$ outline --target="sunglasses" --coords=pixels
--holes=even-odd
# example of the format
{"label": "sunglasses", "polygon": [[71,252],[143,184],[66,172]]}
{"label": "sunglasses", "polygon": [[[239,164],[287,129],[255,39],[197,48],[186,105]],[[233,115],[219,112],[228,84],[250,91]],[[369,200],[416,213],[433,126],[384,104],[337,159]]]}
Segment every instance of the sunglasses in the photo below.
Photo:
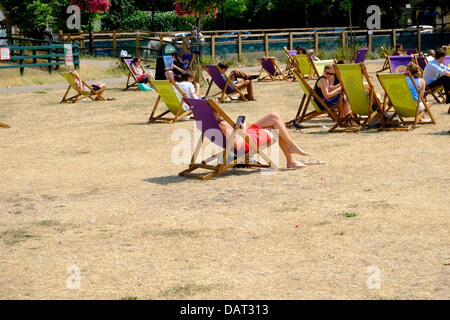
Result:
{"label": "sunglasses", "polygon": [[335,74],[327,71],[325,73],[328,75],[333,75]]}

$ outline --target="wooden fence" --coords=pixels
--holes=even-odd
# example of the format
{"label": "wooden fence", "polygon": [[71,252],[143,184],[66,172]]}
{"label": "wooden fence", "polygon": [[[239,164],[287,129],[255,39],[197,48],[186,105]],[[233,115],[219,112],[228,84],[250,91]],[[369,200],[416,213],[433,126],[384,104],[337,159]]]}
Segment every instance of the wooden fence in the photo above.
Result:
{"label": "wooden fence", "polygon": [[[43,67],[47,67],[50,74],[52,72],[53,68],[58,69],[60,65],[65,65],[65,52],[64,43],[57,41],[50,41],[13,37],[11,38],[0,38],[1,39],[8,39],[8,45],[2,45],[0,48],[5,47],[10,48],[10,60],[4,61],[5,63],[0,64],[0,69],[19,68],[20,70],[20,74],[23,75],[25,68]],[[79,68],[79,55],[78,44],[73,44],[73,63],[75,68]]]}

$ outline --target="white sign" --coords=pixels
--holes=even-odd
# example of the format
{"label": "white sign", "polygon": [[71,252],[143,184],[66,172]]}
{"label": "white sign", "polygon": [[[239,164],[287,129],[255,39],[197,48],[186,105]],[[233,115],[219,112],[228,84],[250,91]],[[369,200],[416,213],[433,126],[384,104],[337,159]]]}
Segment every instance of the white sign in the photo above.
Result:
{"label": "white sign", "polygon": [[10,60],[10,48],[8,47],[4,47],[0,48],[0,60],[4,61],[5,60]]}
{"label": "white sign", "polygon": [[72,45],[70,44],[64,44],[65,60],[65,65],[69,66],[73,66],[73,52]]}

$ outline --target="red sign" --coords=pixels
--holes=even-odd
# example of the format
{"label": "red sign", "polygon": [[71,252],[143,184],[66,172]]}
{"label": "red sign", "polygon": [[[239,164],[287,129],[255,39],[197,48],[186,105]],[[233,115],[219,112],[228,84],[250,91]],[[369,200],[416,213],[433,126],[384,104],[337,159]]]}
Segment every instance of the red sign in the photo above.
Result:
{"label": "red sign", "polygon": [[6,60],[10,60],[10,48],[8,47],[1,47],[0,50],[0,60],[4,61]]}

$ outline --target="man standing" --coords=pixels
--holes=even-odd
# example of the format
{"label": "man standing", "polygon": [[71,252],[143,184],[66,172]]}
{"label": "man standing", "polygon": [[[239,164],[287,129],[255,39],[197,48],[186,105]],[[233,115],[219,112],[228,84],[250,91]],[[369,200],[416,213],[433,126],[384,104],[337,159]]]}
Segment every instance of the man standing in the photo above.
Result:
{"label": "man standing", "polygon": [[435,51],[435,60],[428,63],[425,67],[423,77],[430,89],[433,89],[440,86],[444,86],[446,97],[446,104],[450,103],[450,68],[443,64],[445,58],[446,52],[440,48]]}

